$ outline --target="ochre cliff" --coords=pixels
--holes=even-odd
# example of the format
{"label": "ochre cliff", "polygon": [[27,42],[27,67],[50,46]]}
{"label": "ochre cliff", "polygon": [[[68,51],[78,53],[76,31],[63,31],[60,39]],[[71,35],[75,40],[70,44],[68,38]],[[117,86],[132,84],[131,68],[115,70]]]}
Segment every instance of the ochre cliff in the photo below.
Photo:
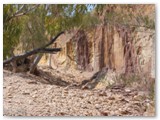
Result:
{"label": "ochre cliff", "polygon": [[107,67],[119,73],[124,73],[128,74],[133,73],[148,73],[151,77],[155,78],[155,70],[154,72],[155,66],[155,31],[153,30],[142,28],[135,29],[134,27],[130,28],[124,26],[116,25],[105,24],[107,25],[101,25],[91,28],[87,30],[73,30],[69,33],[67,33],[59,38],[55,44],[55,47],[62,47],[62,51],[60,53],[52,55],[51,62],[52,60],[52,67],[56,68],[58,67],[66,69],[72,68],[81,70],[86,71],[92,71],[96,72],[100,70],[105,67]]}

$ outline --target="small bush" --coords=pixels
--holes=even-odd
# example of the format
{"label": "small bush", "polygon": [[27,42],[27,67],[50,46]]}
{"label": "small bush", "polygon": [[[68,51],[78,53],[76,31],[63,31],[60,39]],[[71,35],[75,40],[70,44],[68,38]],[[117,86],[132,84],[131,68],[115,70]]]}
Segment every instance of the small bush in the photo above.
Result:
{"label": "small bush", "polygon": [[134,89],[139,91],[143,91],[147,92],[150,98],[153,99],[154,99],[155,93],[155,79],[150,77],[146,74],[140,74],[142,75],[137,74],[127,75],[123,74],[118,77],[117,78],[116,83],[124,84],[125,86],[134,88]]}

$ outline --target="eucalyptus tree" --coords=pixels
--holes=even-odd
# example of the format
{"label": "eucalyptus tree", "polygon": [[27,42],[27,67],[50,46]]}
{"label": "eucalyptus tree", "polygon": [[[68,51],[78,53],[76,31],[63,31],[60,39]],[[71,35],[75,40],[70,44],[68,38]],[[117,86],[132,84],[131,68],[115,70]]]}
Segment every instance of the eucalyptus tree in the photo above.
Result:
{"label": "eucalyptus tree", "polygon": [[[71,29],[75,27],[82,26],[82,27],[86,26],[86,22],[85,22],[87,17],[90,18],[90,14],[88,10],[88,6],[93,6],[91,5],[80,5],[72,4],[68,5],[65,4],[61,5],[4,5],[3,23],[4,23],[3,29],[4,31],[4,46],[3,50],[4,54],[4,59],[8,57],[14,56],[13,52],[15,48],[19,45],[21,45],[22,51],[22,52],[26,52],[32,50],[34,51],[35,49],[40,47],[47,43],[49,41],[47,38],[46,33],[50,34],[50,36],[54,36],[61,32],[61,31],[65,31]],[[42,56],[42,54],[38,53],[35,54],[39,54],[37,59],[35,59],[39,61]],[[34,69],[38,62],[36,61],[35,60]],[[10,58],[9,61],[15,60],[14,59]],[[21,58],[19,57],[15,57],[16,59]],[[19,55],[25,57],[23,55]]]}
{"label": "eucalyptus tree", "polygon": [[[145,5],[127,4],[98,4],[100,5],[96,5],[95,10],[96,11],[95,14],[100,18],[101,22],[112,24],[118,24],[122,26],[133,27],[140,28],[138,27],[143,27],[147,29],[155,29],[155,10],[153,10],[153,13],[148,14],[144,14],[147,7],[149,7],[149,5]],[[152,4],[151,6],[153,6]]]}

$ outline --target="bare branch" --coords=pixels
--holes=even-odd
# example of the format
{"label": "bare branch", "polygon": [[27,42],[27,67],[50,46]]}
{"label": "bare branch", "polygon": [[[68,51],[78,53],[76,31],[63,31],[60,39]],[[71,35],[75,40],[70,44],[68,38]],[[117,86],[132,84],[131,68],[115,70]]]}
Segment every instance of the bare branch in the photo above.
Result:
{"label": "bare branch", "polygon": [[54,37],[56,38],[54,38],[47,44],[42,47],[36,48],[38,49],[34,49],[31,51],[29,51],[20,55],[14,56],[4,61],[3,64],[4,65],[16,60],[23,58],[25,58],[32,55],[39,53],[50,53],[55,52],[53,53],[58,52],[62,49],[60,48],[45,48],[52,44],[54,43],[52,42],[55,42],[59,36],[63,34],[65,32],[60,32],[59,34]]}
{"label": "bare branch", "polygon": [[23,5],[22,8],[19,10],[15,12],[17,13],[15,13],[5,21],[5,23],[8,22],[14,18],[26,15],[33,10],[39,6],[40,5],[36,5],[34,6],[27,11],[20,13],[19,13],[24,7]]}
{"label": "bare branch", "polygon": [[19,10],[17,10],[15,14],[16,14],[20,13],[23,9],[25,5],[23,4]]}
{"label": "bare branch", "polygon": [[56,36],[47,44],[42,47],[43,48],[45,48],[52,44],[53,44],[53,41],[54,43],[56,39],[62,34],[64,34],[64,30],[62,33],[61,31],[58,35],[57,33],[57,36]]}

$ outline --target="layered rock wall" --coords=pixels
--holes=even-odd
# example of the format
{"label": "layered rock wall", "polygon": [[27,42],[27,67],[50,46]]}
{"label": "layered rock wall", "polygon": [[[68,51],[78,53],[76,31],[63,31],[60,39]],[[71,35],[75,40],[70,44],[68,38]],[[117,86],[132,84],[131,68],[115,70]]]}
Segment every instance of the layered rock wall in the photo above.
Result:
{"label": "layered rock wall", "polygon": [[154,44],[155,46],[155,34],[153,30],[141,28],[135,30],[135,28],[128,28],[123,26],[106,24],[107,25],[100,25],[92,28],[88,30],[73,30],[70,34],[66,34],[62,36],[57,41],[56,45],[63,48],[61,52],[55,55],[52,55],[52,67],[61,67],[67,69],[72,68],[87,71],[94,71],[96,72],[101,70],[102,68],[107,67],[119,73],[124,73],[128,74],[133,73],[149,73],[153,78],[155,75],[155,49]]}

